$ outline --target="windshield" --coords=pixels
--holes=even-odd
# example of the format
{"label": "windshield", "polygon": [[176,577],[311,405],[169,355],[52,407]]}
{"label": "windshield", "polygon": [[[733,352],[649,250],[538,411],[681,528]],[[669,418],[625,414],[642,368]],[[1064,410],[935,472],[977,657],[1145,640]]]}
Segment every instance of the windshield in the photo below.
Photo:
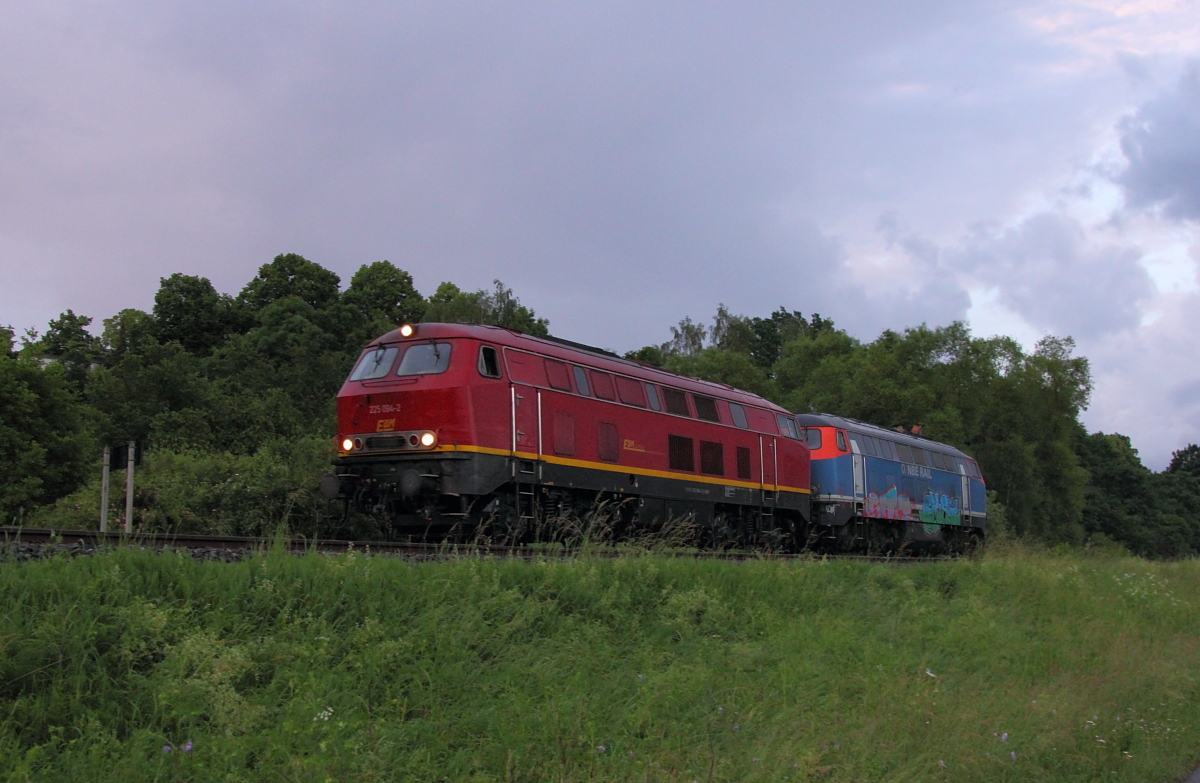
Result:
{"label": "windshield", "polygon": [[411,345],[406,351],[396,372],[398,376],[430,374],[438,374],[444,372],[448,367],[451,355],[451,345],[447,343],[425,343]]}
{"label": "windshield", "polygon": [[386,347],[369,351],[364,354],[350,376],[350,380],[355,381],[374,379],[385,376],[391,368],[398,351],[397,347]]}

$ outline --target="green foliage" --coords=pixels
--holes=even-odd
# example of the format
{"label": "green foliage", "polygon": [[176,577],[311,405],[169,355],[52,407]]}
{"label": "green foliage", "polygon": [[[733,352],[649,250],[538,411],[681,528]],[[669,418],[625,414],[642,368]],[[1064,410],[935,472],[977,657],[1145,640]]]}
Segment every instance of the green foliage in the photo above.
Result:
{"label": "green foliage", "polygon": [[14,780],[500,780],[992,781],[1179,780],[1189,771],[1200,736],[1200,665],[1192,652],[1200,641],[1190,601],[1200,590],[1197,562],[1153,564],[1127,557],[1025,554],[1015,547],[1008,555],[909,568],[814,561],[725,563],[653,558],[529,562],[470,560],[417,564],[384,558],[265,555],[232,565],[120,549],[91,558],[45,560],[0,568],[6,612],[0,615],[0,776]]}
{"label": "green foliage", "polygon": [[[154,336],[162,343],[175,341],[192,354],[202,355],[222,344],[230,333],[238,331],[242,320],[232,297],[217,293],[208,279],[176,273],[160,280],[160,288],[156,294],[152,320]],[[276,266],[283,257],[279,257],[274,264],[262,268],[257,279],[252,283],[253,293],[248,295],[255,309],[264,306],[263,301],[284,295],[283,290],[304,289],[301,284],[286,285],[278,279],[283,274]]]}
{"label": "green foliage", "polygon": [[670,371],[688,377],[697,377],[749,391],[769,399],[778,397],[775,385],[763,370],[754,363],[751,357],[746,354],[718,348],[707,348],[695,354],[674,354],[666,357],[665,368]]}
{"label": "green foliage", "polygon": [[490,292],[482,289],[475,292],[466,293],[450,282],[443,282],[430,298],[422,320],[428,322],[467,323],[494,325],[537,336],[548,335],[548,321],[536,317],[534,311],[520,304],[510,288],[506,288],[498,279],[493,281],[494,289]]}
{"label": "green foliage", "polygon": [[338,301],[340,278],[333,272],[295,253],[277,255],[272,262],[261,267],[256,276],[243,290],[238,298],[251,312],[259,312],[276,301],[289,297],[296,297],[315,310],[322,310]]}
{"label": "green foliage", "polygon": [[130,355],[146,350],[151,342],[155,341],[155,325],[154,318],[145,312],[134,309],[124,309],[114,316],[103,320],[104,329],[101,338],[101,345],[104,352],[104,364],[110,366]]}
{"label": "green foliage", "polygon": [[1172,459],[1166,471],[1172,474],[1186,474],[1200,480],[1200,445],[1190,444],[1183,449],[1172,453]]}
{"label": "green foliage", "polygon": [[54,501],[74,489],[95,448],[88,411],[78,401],[63,365],[51,361],[45,366],[34,356],[19,356],[0,352],[0,465],[4,465],[5,475],[0,483],[0,519],[6,525],[42,504]]}
{"label": "green foliage", "polygon": [[100,340],[89,333],[86,329],[92,322],[92,318],[85,316],[77,316],[69,309],[56,319],[51,320],[46,334],[28,348],[32,355],[56,362],[63,367],[66,378],[75,391],[82,391],[86,385],[91,367],[101,356]]}
{"label": "green foliage", "polygon": [[[341,504],[331,504],[319,495],[317,488],[321,475],[329,469],[329,440],[314,436],[300,436],[269,442],[249,454],[187,448],[157,448],[148,452],[136,475],[132,529],[138,531],[255,536],[269,536],[281,530],[315,537],[331,535],[333,521],[342,518]],[[97,466],[80,489],[31,515],[29,526],[95,530],[99,518],[100,472]],[[119,487],[111,493],[108,514],[111,530],[124,526],[125,498]]]}
{"label": "green foliage", "polygon": [[1200,519],[1195,512],[1200,510],[1200,483],[1189,473],[1176,469],[1156,475],[1143,466],[1128,437],[1117,434],[1096,433],[1079,438],[1077,451],[1090,478],[1086,491],[1085,523],[1089,532],[1101,534],[1138,554],[1148,556],[1175,556],[1200,554]]}
{"label": "green foliage", "polygon": [[358,344],[364,344],[374,337],[387,332],[402,324],[420,322],[426,308],[426,302],[413,286],[411,275],[385,260],[362,266],[353,276],[349,286],[342,296],[342,302],[353,309],[357,326]]}

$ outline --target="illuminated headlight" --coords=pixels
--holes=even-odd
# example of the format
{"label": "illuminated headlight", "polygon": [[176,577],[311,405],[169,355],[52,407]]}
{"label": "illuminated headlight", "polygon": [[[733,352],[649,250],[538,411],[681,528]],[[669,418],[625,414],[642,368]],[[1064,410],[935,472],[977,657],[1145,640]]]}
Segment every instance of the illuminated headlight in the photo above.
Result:
{"label": "illuminated headlight", "polygon": [[354,444],[352,440],[347,438],[342,441],[341,445],[343,451],[352,451]]}
{"label": "illuminated headlight", "polygon": [[430,447],[434,445],[436,441],[436,436],[431,432],[425,432],[420,437],[420,441],[423,446]]}
{"label": "illuminated headlight", "polygon": [[415,327],[409,324],[405,324],[400,327],[400,332],[402,336],[406,338],[412,336],[415,332]]}

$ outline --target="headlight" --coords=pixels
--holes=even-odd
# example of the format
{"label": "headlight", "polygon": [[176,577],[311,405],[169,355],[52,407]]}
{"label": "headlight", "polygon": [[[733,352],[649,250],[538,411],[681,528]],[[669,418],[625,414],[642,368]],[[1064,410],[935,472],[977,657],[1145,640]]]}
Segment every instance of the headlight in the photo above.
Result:
{"label": "headlight", "polygon": [[343,451],[351,451],[354,445],[352,439],[347,438],[342,441],[341,445]]}
{"label": "headlight", "polygon": [[409,324],[405,324],[400,327],[400,332],[403,337],[407,338],[412,336],[415,332],[415,327]]}
{"label": "headlight", "polygon": [[425,432],[420,437],[421,444],[426,447],[432,447],[436,441],[436,436],[431,432]]}

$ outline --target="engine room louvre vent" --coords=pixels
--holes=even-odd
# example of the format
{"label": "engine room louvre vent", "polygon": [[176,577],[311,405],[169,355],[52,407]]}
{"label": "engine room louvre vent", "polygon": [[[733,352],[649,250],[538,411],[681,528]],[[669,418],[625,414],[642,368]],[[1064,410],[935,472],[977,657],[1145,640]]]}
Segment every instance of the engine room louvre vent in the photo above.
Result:
{"label": "engine room louvre vent", "polygon": [[700,441],[701,465],[701,472],[706,474],[724,476],[723,444],[716,442]]}
{"label": "engine room louvre vent", "polygon": [[573,417],[569,412],[561,411],[556,411],[554,415],[553,436],[553,447],[556,454],[562,456],[573,456],[575,452],[574,421]]}
{"label": "engine room louvre vent", "polygon": [[679,390],[667,387],[663,387],[663,395],[667,412],[671,414],[690,417],[690,412],[687,403],[685,393]]}
{"label": "engine room louvre vent", "polygon": [[669,435],[668,452],[670,469],[683,471],[694,472],[695,468],[694,455],[694,443],[691,438]]}
{"label": "engine room louvre vent", "polygon": [[598,427],[598,456],[602,461],[617,462],[619,457],[619,443],[617,425],[607,422],[599,422]]}
{"label": "engine room louvre vent", "polygon": [[715,399],[699,395],[693,395],[698,418],[712,422],[719,422],[720,420]]}
{"label": "engine room louvre vent", "polygon": [[737,447],[736,455],[737,465],[737,475],[739,479],[750,480],[752,476],[751,471],[751,453],[749,447]]}

